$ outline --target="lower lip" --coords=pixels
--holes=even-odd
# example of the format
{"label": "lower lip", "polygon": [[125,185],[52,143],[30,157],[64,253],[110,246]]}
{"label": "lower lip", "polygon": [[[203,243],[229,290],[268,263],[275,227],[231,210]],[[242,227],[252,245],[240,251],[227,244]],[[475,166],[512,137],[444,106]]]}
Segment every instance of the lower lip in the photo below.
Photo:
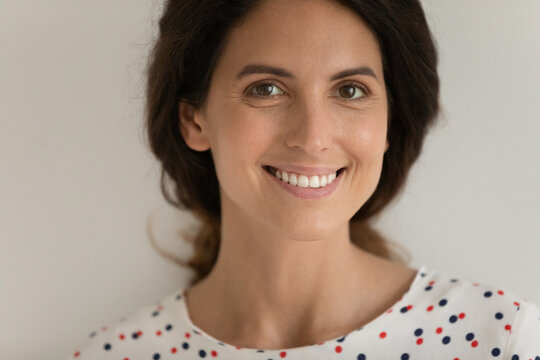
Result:
{"label": "lower lip", "polygon": [[333,193],[339,184],[341,179],[347,169],[343,169],[339,175],[334,179],[332,183],[327,185],[323,187],[316,188],[306,187],[305,188],[296,186],[285,182],[273,175],[263,168],[262,170],[270,177],[282,188],[298,198],[307,199],[318,199],[326,197]]}

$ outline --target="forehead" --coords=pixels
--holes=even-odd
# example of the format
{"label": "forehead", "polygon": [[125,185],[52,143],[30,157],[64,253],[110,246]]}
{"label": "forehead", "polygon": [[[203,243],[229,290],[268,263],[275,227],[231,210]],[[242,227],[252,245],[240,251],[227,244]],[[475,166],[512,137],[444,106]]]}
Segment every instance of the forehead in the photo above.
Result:
{"label": "forehead", "polygon": [[382,65],[379,48],[376,38],[364,21],[357,13],[333,0],[264,0],[258,7],[254,8],[244,21],[229,32],[220,63],[229,71],[252,62],[281,66],[299,74],[312,71],[333,73],[347,67],[367,65],[375,69],[377,75],[382,75]]}

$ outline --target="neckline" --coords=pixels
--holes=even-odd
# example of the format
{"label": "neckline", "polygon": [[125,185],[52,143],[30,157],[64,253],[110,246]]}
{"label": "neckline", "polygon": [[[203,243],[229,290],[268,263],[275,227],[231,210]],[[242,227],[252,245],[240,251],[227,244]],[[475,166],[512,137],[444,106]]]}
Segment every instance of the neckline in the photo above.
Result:
{"label": "neckline", "polygon": [[[389,312],[387,311],[380,314],[374,319],[357,329],[353,330],[348,333],[320,343],[289,348],[279,349],[267,349],[240,347],[230,344],[215,338],[201,329],[193,323],[189,314],[185,299],[186,299],[185,293],[188,289],[188,287],[181,289],[180,312],[183,320],[195,333],[199,335],[207,341],[218,344],[227,349],[236,351],[255,352],[270,352],[275,351],[293,353],[314,348],[320,349],[320,348],[350,336],[354,333],[360,330],[370,328],[374,326],[384,319],[384,316]],[[419,284],[421,279],[425,278],[428,271],[426,265],[421,265],[417,270],[415,277],[408,289],[399,300],[389,307],[387,310],[397,308],[400,304],[405,302],[413,295],[413,291]]]}

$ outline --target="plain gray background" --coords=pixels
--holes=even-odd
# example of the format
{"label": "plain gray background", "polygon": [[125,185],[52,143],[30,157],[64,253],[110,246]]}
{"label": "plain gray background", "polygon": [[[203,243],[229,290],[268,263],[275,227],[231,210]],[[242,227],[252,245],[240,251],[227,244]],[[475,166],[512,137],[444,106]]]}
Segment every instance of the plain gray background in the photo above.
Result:
{"label": "plain gray background", "polygon": [[[159,166],[145,146],[142,124],[144,80],[143,73],[148,47],[156,30],[161,1],[0,1],[0,323],[0,359],[54,359],[74,351],[92,332],[149,303],[153,303],[185,284],[191,273],[161,258],[151,247],[144,230],[148,215],[157,215],[154,231],[162,247],[185,258],[191,250],[175,238],[189,217],[170,208],[161,197],[158,184]],[[499,0],[424,0],[425,10],[439,45],[444,117],[428,137],[424,153],[412,171],[407,189],[376,225],[387,235],[407,248],[412,255],[411,267],[426,266],[454,276],[499,287],[540,304],[540,187],[540,126],[538,105],[540,90],[540,2],[536,0],[505,1]]]}

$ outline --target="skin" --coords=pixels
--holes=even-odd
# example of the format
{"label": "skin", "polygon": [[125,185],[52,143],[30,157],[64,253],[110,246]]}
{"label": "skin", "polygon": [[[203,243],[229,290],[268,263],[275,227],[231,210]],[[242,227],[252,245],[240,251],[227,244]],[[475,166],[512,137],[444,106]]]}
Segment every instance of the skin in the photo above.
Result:
{"label": "skin", "polygon": [[[211,274],[187,291],[186,301],[191,320],[206,333],[226,343],[246,348],[282,349],[314,344],[344,335],[381,315],[407,291],[416,273],[414,269],[373,256],[351,244],[348,222],[373,193],[380,178],[384,153],[387,149],[387,102],[381,58],[376,39],[359,16],[336,2],[325,0],[267,0],[252,12],[245,22],[231,31],[225,48],[212,76],[207,102],[199,109],[181,101],[179,127],[188,146],[199,151],[211,149],[219,182],[222,211],[222,235],[219,256]],[[277,163],[317,166],[347,167],[341,182],[331,196],[316,200],[306,200],[295,197],[274,183],[261,165]],[[239,80],[235,76],[248,64],[262,64],[284,68],[294,75],[295,79],[269,74],[251,74]],[[332,81],[328,78],[338,71],[368,65],[377,76],[353,75]],[[265,87],[260,88],[261,82],[273,81],[266,98]]]}

